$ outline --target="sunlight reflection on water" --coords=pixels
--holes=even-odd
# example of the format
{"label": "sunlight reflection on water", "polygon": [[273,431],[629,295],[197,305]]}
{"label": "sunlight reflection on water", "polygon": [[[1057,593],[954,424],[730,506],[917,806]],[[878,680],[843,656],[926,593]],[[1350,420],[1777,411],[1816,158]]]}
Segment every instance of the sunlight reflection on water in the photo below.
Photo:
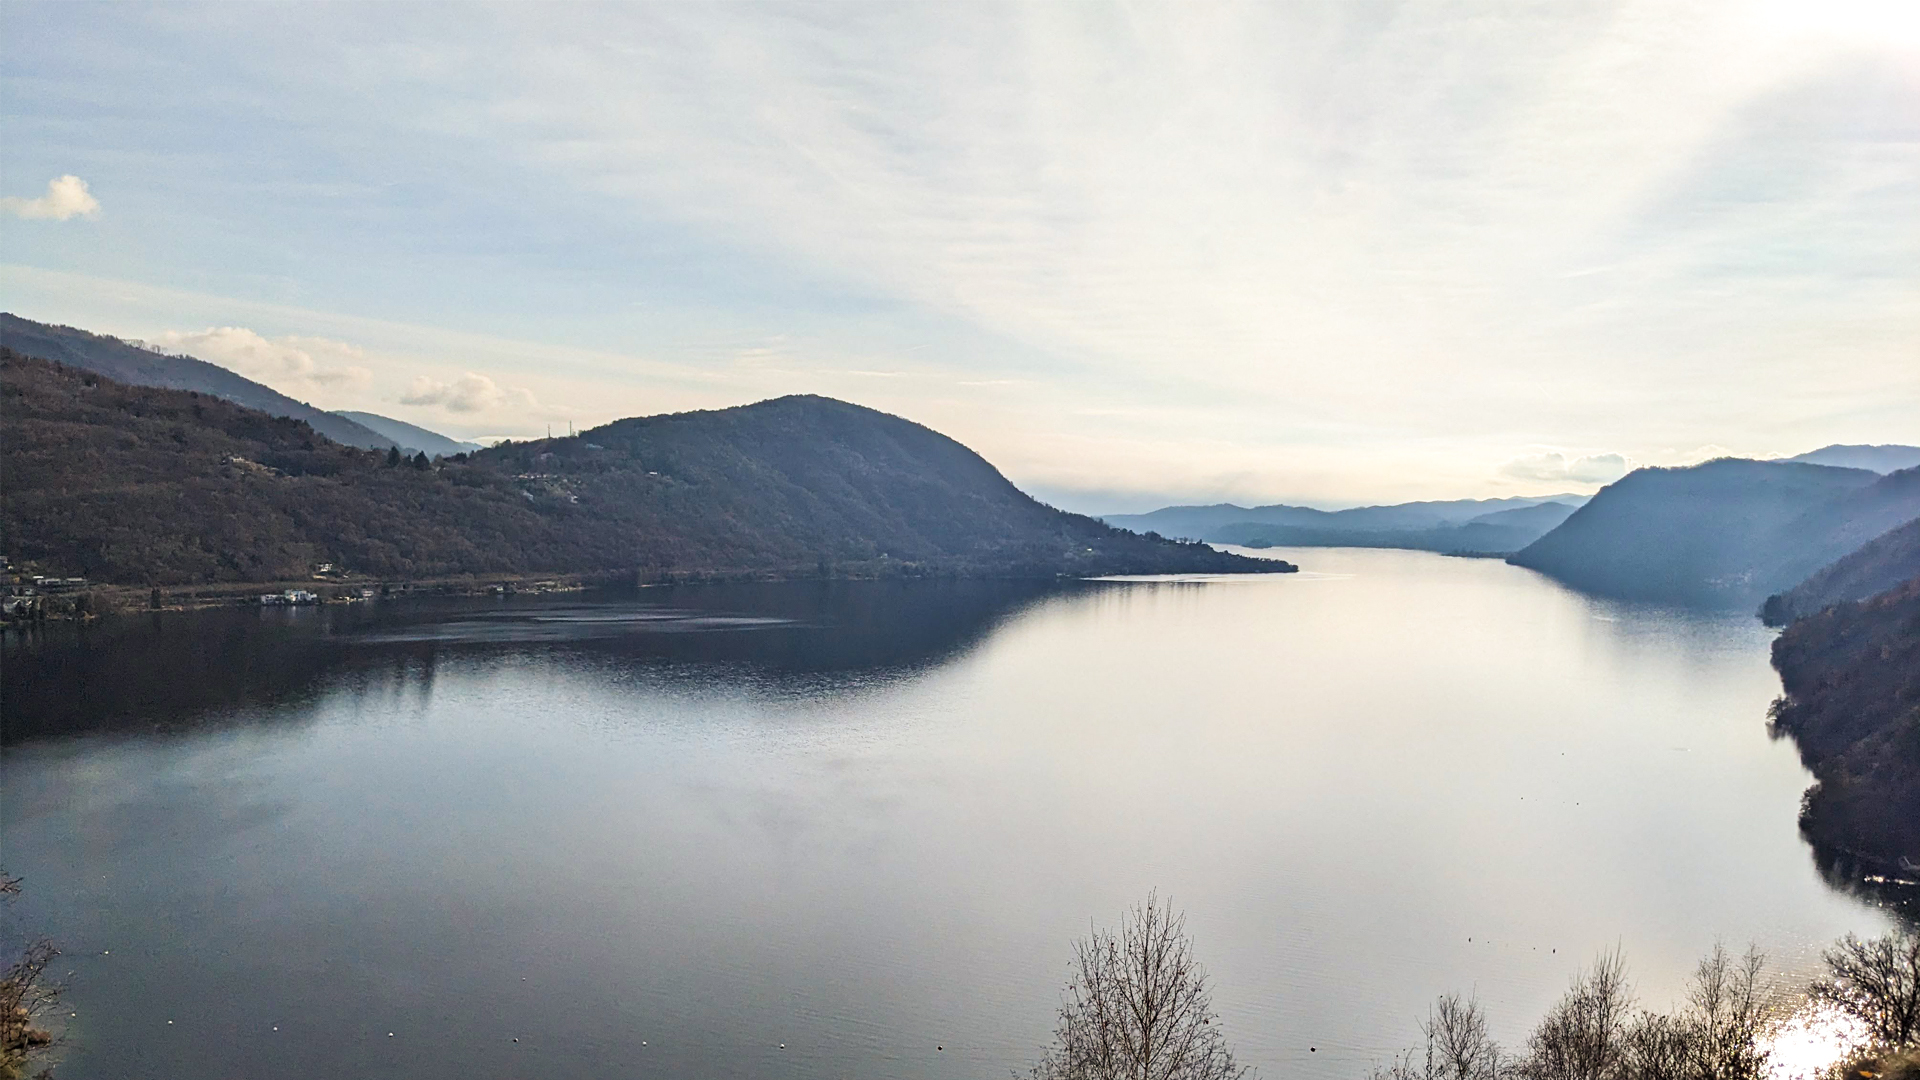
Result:
{"label": "sunlight reflection on water", "polygon": [[1821,1076],[1866,1041],[1866,1033],[1860,1022],[1826,1007],[1809,1004],[1804,1006],[1774,1031],[1769,1042],[1769,1074],[1772,1080],[1809,1080]]}

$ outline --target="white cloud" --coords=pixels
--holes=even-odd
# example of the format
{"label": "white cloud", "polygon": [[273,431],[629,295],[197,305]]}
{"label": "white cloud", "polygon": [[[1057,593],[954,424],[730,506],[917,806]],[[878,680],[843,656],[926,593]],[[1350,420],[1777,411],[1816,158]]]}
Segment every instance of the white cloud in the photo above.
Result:
{"label": "white cloud", "polygon": [[0,197],[0,208],[21,219],[47,219],[65,221],[76,217],[97,218],[101,211],[100,203],[91,193],[86,182],[79,177],[69,174],[50,180],[45,194],[37,198],[27,199],[14,196]]}
{"label": "white cloud", "polygon": [[291,336],[269,339],[245,327],[226,326],[194,331],[166,331],[154,337],[150,344],[212,362],[286,392],[325,389],[347,390],[364,388],[372,379],[365,350],[351,344],[318,337]]}
{"label": "white cloud", "polygon": [[1618,479],[1635,467],[1633,460],[1619,453],[1577,453],[1548,448],[1540,448],[1506,462],[1499,470],[1503,476],[1518,479],[1583,485],[1606,484]]}
{"label": "white cloud", "polygon": [[[333,316],[300,324],[415,357],[378,389],[448,410],[501,400],[509,383],[607,415],[727,404],[780,391],[836,392],[941,426],[1017,475],[1105,490],[1222,492],[1239,500],[1435,498],[1608,473],[1607,453],[1662,465],[1707,440],[1739,447],[1920,440],[1920,205],[1910,195],[1920,158],[1920,71],[1887,0],[1779,0],[1821,25],[1779,27],[1742,0],[1623,0],[1601,5],[1137,3],[1120,5],[644,6],[507,8],[480,22],[422,16],[363,35],[310,8],[275,19],[182,17],[138,28],[183,48],[228,34],[191,87],[218,103],[221,135],[180,156],[192,174],[143,186],[142,197],[207,206],[206,173],[245,177],[218,207],[231,229],[327,239],[280,263],[286,296],[326,297],[341,310],[404,312],[422,327],[368,335]],[[133,88],[150,72],[87,67],[96,53],[47,38],[47,73],[82,110],[105,78]],[[252,175],[261,139],[294,176],[338,169],[365,201],[284,197]],[[146,110],[154,160],[172,160],[190,108],[128,88],[128,109]],[[213,257],[114,272],[217,282]],[[520,335],[512,348],[485,348],[425,324]],[[490,373],[494,389],[457,387],[466,367]],[[108,303],[99,293],[65,290],[57,304]],[[234,306],[195,320],[255,320]],[[1846,34],[1822,30],[1847,3]]]}
{"label": "white cloud", "polygon": [[401,404],[413,406],[438,406],[451,412],[464,414],[516,412],[528,417],[565,418],[569,414],[539,402],[531,390],[523,387],[504,387],[487,376],[467,371],[457,379],[443,381],[424,376],[416,376],[399,399]]}

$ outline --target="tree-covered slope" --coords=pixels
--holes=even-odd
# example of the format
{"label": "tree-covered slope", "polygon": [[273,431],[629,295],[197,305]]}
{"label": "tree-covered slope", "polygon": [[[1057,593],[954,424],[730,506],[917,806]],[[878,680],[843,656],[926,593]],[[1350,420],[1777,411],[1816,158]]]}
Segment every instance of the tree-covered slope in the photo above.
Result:
{"label": "tree-covered slope", "polygon": [[332,443],[300,421],[275,417],[200,393],[128,386],[93,374],[0,350],[0,409],[7,433],[1,449],[0,551],[59,571],[111,582],[155,584],[300,578],[322,561],[381,578],[472,573],[603,573],[627,571],[712,574],[927,573],[1034,576],[1177,572],[1277,572],[1290,567],[1129,533],[1034,502],[961,444],[904,420],[825,398],[788,398],[733,409],[622,421],[572,438],[508,445],[432,464],[389,466],[389,456]]}
{"label": "tree-covered slope", "polygon": [[1767,625],[1784,625],[1838,603],[1872,597],[1920,574],[1920,517],[1883,534],[1858,549],[1823,568],[1788,591],[1769,596],[1760,612]]}
{"label": "tree-covered slope", "polygon": [[1794,622],[1775,642],[1772,657],[1786,692],[1773,710],[1776,729],[1793,737],[1817,782],[1805,799],[1801,825],[1811,841],[1825,851],[1864,856],[1897,869],[1903,859],[1920,866],[1920,577],[1865,601],[1843,603]]}
{"label": "tree-covered slope", "polygon": [[0,312],[0,345],[25,355],[56,361],[132,385],[194,391],[268,413],[303,420],[325,437],[345,445],[384,450],[393,446],[395,441],[346,417],[322,411],[220,366],[189,357],[161,353],[114,338],[69,327],[41,323]]}
{"label": "tree-covered slope", "polygon": [[1790,586],[1888,529],[1920,514],[1920,486],[1904,474],[1882,477],[1866,471],[1797,463],[1722,459],[1687,468],[1641,468],[1597,494],[1586,506],[1509,560],[1595,593],[1689,604],[1743,607]]}

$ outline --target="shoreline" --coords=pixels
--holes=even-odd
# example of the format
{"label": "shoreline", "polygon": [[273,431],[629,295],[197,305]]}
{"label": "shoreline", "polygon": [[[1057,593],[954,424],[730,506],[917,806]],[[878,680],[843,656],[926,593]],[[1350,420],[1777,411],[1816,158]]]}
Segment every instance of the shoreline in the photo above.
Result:
{"label": "shoreline", "polygon": [[[989,571],[963,565],[881,561],[848,564],[726,569],[648,569],[582,573],[469,574],[407,579],[383,579],[316,575],[305,579],[165,585],[97,584],[75,589],[41,593],[33,615],[8,617],[2,625],[8,630],[44,622],[82,622],[110,616],[256,606],[320,606],[408,596],[530,595],[586,591],[594,589],[761,582],[908,580],[983,580],[1076,581],[1154,572],[1125,571],[1090,574],[1044,572],[1038,567],[1007,567]],[[1249,560],[1276,564],[1270,569],[1229,571],[1225,573],[1278,574],[1297,572],[1298,566],[1279,560]],[[264,596],[311,593],[312,599],[262,602]]]}

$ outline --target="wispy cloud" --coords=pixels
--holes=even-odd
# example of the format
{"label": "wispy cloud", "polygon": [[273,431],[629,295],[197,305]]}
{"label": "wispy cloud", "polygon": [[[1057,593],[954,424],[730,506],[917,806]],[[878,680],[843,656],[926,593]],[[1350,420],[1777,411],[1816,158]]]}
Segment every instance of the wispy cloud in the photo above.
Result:
{"label": "wispy cloud", "polygon": [[[170,188],[142,172],[149,205],[205,207],[205,176],[233,175],[192,266],[81,267],[101,277],[228,282],[225,295],[298,297],[339,315],[372,311],[538,347],[409,348],[423,364],[376,372],[382,400],[496,401],[454,389],[464,371],[602,411],[713,406],[784,391],[837,392],[951,429],[1018,475],[1057,485],[1254,499],[1439,497],[1566,481],[1708,441],[1744,448],[1920,440],[1920,197],[1920,76],[1912,18],[1886,3],[1627,0],[1603,5],[1189,4],[647,5],[495,9],[487,20],[447,20],[424,8],[364,33],[320,7],[259,19],[174,8],[139,25],[206,58],[190,84],[109,70],[50,30],[34,87],[86,118],[99,79],[127,79],[132,112],[171,125],[142,161],[188,161]],[[262,282],[230,268],[224,237],[298,230],[305,243],[259,241]],[[257,181],[232,149],[235,130],[270,142],[289,176]],[[593,354],[562,383],[546,356]],[[27,21],[67,30],[55,5]],[[180,118],[220,117],[219,139]],[[43,150],[106,184],[91,162]],[[160,229],[137,252],[174,253]]]}
{"label": "wispy cloud", "polygon": [[149,344],[220,365],[284,391],[302,392],[318,388],[354,390],[364,388],[373,379],[365,349],[348,343],[310,336],[287,336],[271,339],[245,327],[228,326],[192,331],[166,331],[153,336]]}
{"label": "wispy cloud", "polygon": [[1506,462],[1499,470],[1500,474],[1514,479],[1578,485],[1595,485],[1611,483],[1631,471],[1635,463],[1625,455],[1617,453],[1575,453],[1556,449],[1540,448]]}
{"label": "wispy cloud", "polygon": [[87,182],[77,176],[68,174],[49,181],[45,195],[30,199],[13,196],[0,197],[0,209],[20,219],[46,219],[66,221],[76,217],[97,218],[101,212],[101,205],[89,189]]}
{"label": "wispy cloud", "polygon": [[452,380],[437,380],[427,376],[416,376],[398,400],[402,404],[413,406],[436,406],[456,414],[491,414],[514,413],[519,418],[568,418],[572,412],[542,404],[529,389],[522,387],[504,387],[486,375],[468,372]]}

